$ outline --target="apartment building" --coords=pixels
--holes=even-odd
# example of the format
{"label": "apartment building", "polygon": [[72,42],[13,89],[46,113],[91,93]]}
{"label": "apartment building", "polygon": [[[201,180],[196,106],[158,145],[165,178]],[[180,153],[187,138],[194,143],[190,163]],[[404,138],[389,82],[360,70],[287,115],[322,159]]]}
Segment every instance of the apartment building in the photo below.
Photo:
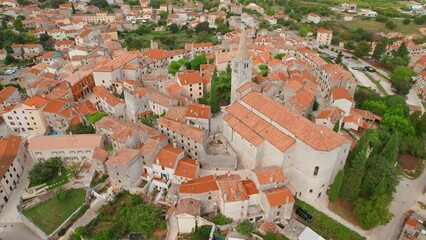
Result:
{"label": "apartment building", "polygon": [[9,200],[14,190],[19,182],[24,170],[24,166],[26,161],[26,150],[24,145],[24,141],[21,137],[10,135],[0,139],[0,201],[0,212],[4,206]]}
{"label": "apartment building", "polygon": [[28,142],[28,150],[34,161],[39,162],[48,160],[50,158],[59,157],[63,160],[68,161],[83,161],[91,159],[95,148],[104,148],[104,139],[103,135],[99,134],[78,134],[80,135],[42,136],[38,136],[31,138]]}
{"label": "apartment building", "polygon": [[47,106],[48,100],[40,95],[35,95],[24,102],[20,104],[13,107],[6,108],[3,117],[8,127],[14,131],[19,133],[22,135],[42,135],[46,134],[49,130],[47,122],[43,110]]}

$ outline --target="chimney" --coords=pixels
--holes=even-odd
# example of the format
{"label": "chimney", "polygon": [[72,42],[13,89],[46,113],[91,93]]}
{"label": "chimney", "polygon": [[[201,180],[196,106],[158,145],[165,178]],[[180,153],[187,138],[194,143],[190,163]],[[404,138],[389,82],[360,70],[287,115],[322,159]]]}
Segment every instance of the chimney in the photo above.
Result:
{"label": "chimney", "polygon": [[159,165],[160,163],[159,159],[157,157],[156,159],[156,164]]}
{"label": "chimney", "polygon": [[289,198],[290,197],[286,196],[285,201],[285,203],[289,203]]}
{"label": "chimney", "polygon": [[227,200],[227,193],[224,193],[224,200]]}
{"label": "chimney", "polygon": [[273,176],[271,175],[269,180],[271,184],[273,181]]}
{"label": "chimney", "polygon": [[175,139],[174,138],[172,143],[174,148],[177,148],[177,143]]}

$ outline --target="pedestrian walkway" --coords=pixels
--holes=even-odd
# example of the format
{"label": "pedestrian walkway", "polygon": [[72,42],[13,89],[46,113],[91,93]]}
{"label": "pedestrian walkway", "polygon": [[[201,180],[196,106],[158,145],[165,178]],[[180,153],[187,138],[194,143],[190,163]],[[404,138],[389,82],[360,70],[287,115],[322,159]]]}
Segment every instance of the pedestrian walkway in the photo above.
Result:
{"label": "pedestrian walkway", "polygon": [[169,219],[169,223],[168,227],[169,227],[168,231],[167,240],[176,240],[178,235],[178,225],[177,220],[175,216],[171,216]]}

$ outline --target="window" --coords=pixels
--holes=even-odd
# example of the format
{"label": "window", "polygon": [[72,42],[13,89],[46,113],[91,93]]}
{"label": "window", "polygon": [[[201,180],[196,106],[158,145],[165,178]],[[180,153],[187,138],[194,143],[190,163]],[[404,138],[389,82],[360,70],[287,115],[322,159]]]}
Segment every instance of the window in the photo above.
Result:
{"label": "window", "polygon": [[277,213],[277,216],[281,215],[280,214],[279,210]]}
{"label": "window", "polygon": [[313,175],[316,176],[318,175],[319,170],[319,166],[317,166],[314,168],[314,171]]}
{"label": "window", "polygon": [[308,191],[311,193],[314,191],[311,189]]}

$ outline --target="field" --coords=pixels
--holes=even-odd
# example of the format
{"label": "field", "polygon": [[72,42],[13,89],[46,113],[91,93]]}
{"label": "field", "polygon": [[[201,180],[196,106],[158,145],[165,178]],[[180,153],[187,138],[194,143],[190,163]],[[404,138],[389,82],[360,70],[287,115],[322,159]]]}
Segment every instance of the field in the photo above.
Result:
{"label": "field", "polygon": [[402,19],[392,19],[393,22],[398,26],[397,28],[392,30],[387,28],[384,23],[375,21],[374,19],[368,20],[363,20],[359,19],[357,20],[346,22],[340,22],[341,26],[349,30],[354,30],[360,27],[361,27],[367,31],[372,32],[399,32],[403,34],[420,34],[419,30],[417,29],[421,28],[425,28],[426,24],[420,25],[416,25],[415,23],[411,22],[410,24],[406,25],[402,24]]}
{"label": "field", "polygon": [[37,226],[43,231],[47,234],[51,233],[56,229],[73,213],[83,204],[85,196],[85,189],[72,189],[66,191],[67,193],[65,199],[63,200],[54,197],[45,202],[23,211],[23,214],[27,217]]}
{"label": "field", "polygon": [[150,47],[150,42],[151,40],[155,41],[159,44],[159,48],[166,49],[164,50],[182,49],[185,47],[185,43],[190,42],[201,42],[197,40],[208,42],[212,40],[213,35],[207,35],[205,39],[199,39],[200,36],[189,34],[185,31],[180,31],[176,33],[172,33],[171,31],[165,30],[160,31],[153,31],[149,33],[140,35],[133,33],[122,34],[124,41],[124,45],[131,49],[135,49],[146,48]]}

